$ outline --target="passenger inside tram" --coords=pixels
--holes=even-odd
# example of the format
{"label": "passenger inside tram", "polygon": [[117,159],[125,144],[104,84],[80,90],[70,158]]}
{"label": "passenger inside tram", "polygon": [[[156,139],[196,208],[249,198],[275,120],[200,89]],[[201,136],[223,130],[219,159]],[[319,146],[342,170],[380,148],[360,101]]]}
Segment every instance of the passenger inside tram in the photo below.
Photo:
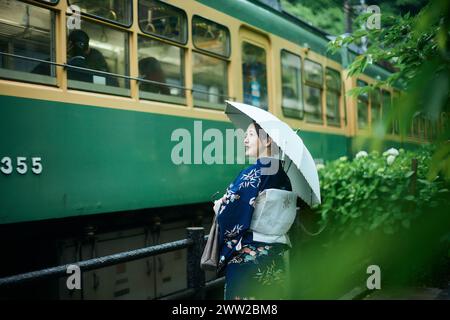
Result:
{"label": "passenger inside tram", "polygon": [[[74,30],[69,34],[68,43],[68,64],[80,67],[102,71],[106,72],[110,72],[106,60],[101,52],[89,45],[89,37],[87,33],[81,30]],[[119,86],[116,78],[111,76],[107,76],[103,74],[95,74],[95,72],[88,72],[69,68],[68,73],[68,78],[74,80],[80,81],[102,83],[101,79],[104,79],[103,84],[114,86]]]}
{"label": "passenger inside tram", "polygon": [[[160,62],[156,58],[152,57],[147,57],[139,60],[139,72],[142,79],[149,80],[161,83],[166,83],[166,77]],[[154,83],[140,82],[140,90],[148,92],[170,95],[170,90],[168,86],[162,84]]]}
{"label": "passenger inside tram", "polygon": [[[79,30],[75,30],[70,33],[68,40],[68,59],[67,64],[72,65],[77,67],[88,68],[87,61],[86,57],[89,51],[89,38],[87,34],[83,31]],[[72,68],[68,68],[67,72],[68,76],[68,79],[87,82],[93,82],[93,77],[92,73],[77,69]]]}

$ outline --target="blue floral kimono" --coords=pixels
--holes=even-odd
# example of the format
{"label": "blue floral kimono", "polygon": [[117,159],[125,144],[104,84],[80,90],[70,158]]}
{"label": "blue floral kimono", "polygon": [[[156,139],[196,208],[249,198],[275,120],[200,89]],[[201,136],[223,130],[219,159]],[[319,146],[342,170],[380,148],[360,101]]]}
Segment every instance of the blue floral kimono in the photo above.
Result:
{"label": "blue floral kimono", "polygon": [[279,243],[266,243],[253,241],[253,235],[249,229],[254,209],[255,198],[265,189],[273,188],[292,191],[290,182],[279,160],[279,166],[276,174],[270,175],[261,174],[261,168],[270,166],[267,161],[258,159],[256,163],[241,171],[237,178],[227,188],[225,200],[219,209],[217,221],[219,226],[220,256],[218,270],[219,274],[225,273],[226,280],[225,289],[225,299],[279,299],[283,297],[283,280],[284,272],[283,255],[289,246]]}

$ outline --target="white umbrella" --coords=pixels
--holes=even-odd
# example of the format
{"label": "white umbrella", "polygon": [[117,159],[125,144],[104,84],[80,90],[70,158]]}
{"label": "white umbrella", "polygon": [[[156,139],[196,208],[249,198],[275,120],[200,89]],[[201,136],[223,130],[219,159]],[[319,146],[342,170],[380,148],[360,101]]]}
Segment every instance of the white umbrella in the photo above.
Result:
{"label": "white umbrella", "polygon": [[282,158],[287,158],[285,161],[284,169],[290,179],[293,191],[309,205],[317,204],[321,203],[319,179],[315,163],[310,153],[307,149],[302,140],[288,125],[270,113],[262,109],[246,104],[230,101],[226,101],[226,106],[225,113],[236,127],[246,130],[248,126],[253,120],[261,126],[261,127],[279,147],[283,154]]}

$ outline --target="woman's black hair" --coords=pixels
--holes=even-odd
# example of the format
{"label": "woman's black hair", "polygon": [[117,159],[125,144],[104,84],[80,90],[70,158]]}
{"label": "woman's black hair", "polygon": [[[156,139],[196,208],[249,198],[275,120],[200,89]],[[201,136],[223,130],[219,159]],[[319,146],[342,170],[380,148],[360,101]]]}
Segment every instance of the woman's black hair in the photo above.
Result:
{"label": "woman's black hair", "polygon": [[271,142],[271,147],[273,142],[272,139],[262,128],[255,120],[252,120],[253,125],[254,124],[256,132],[258,139],[260,139],[261,138],[260,133],[260,132],[264,132],[266,139],[269,138]]}
{"label": "woman's black hair", "polygon": [[260,135],[259,135],[260,133],[260,129],[261,131],[263,130],[259,124],[254,120],[252,121],[255,127],[256,133],[259,139]]}

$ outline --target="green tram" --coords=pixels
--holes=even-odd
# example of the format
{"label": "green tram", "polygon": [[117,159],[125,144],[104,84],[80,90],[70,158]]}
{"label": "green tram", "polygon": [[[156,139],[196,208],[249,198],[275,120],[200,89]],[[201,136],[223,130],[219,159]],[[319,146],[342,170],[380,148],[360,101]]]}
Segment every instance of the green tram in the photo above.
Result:
{"label": "green tram", "polygon": [[[185,238],[185,226],[208,224],[211,213],[211,193],[223,191],[243,165],[212,163],[174,164],[170,155],[177,142],[170,138],[176,129],[185,128],[194,136],[195,123],[201,123],[202,129],[216,128],[222,131],[232,127],[223,112],[225,99],[241,101],[267,109],[296,129],[317,162],[325,162],[345,155],[351,157],[358,150],[352,150],[352,141],[356,136],[368,134],[373,123],[381,118],[391,106],[395,90],[387,88],[372,96],[362,96],[357,99],[346,97],[344,92],[352,88],[387,76],[389,72],[374,64],[359,78],[347,77],[346,67],[355,54],[347,50],[331,56],[326,49],[328,39],[324,33],[285,13],[256,1],[238,0],[207,1],[179,0],[50,0],[32,1],[0,0],[0,214],[0,240],[3,258],[0,277]],[[25,295],[73,299],[122,298],[153,299],[184,288],[186,250],[84,273],[83,290],[70,293],[65,287],[65,280],[30,285]],[[426,120],[418,117],[414,123],[409,137],[401,139],[394,125],[388,146],[409,148],[429,140],[435,131]]]}

